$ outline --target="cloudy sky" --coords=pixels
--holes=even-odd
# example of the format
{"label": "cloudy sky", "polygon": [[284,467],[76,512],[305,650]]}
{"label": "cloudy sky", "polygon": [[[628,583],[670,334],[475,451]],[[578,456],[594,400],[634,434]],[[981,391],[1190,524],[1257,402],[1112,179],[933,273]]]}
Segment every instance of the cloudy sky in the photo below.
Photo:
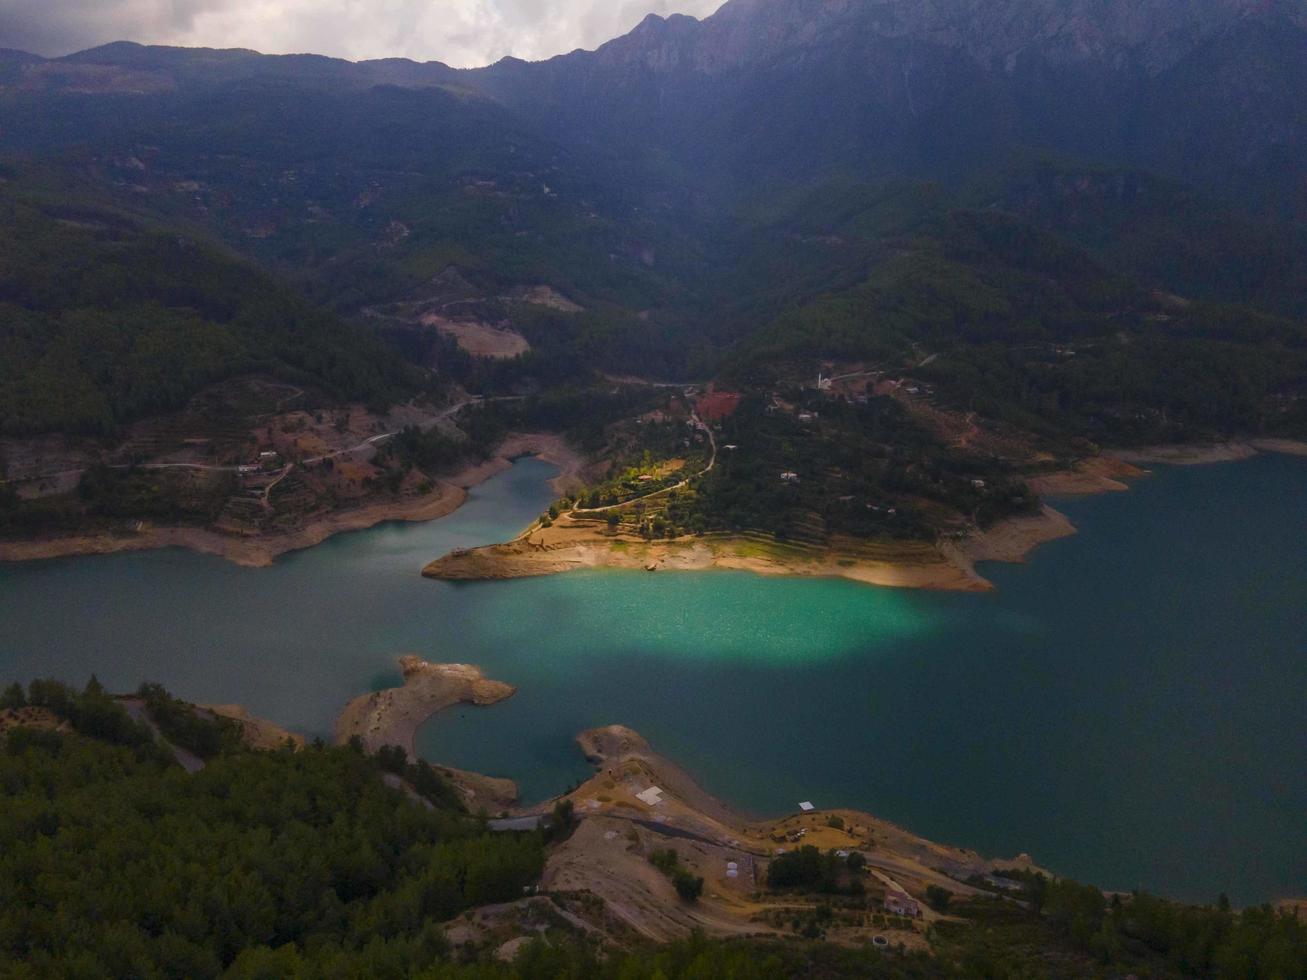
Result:
{"label": "cloudy sky", "polygon": [[707,15],[721,5],[722,0],[0,0],[0,48],[17,48],[52,57],[114,40],[132,40],[147,43],[251,48],[272,53],[313,52],[355,59],[395,56],[440,61],[461,67],[488,64],[508,54],[533,60],[599,44],[632,28],[648,13]]}

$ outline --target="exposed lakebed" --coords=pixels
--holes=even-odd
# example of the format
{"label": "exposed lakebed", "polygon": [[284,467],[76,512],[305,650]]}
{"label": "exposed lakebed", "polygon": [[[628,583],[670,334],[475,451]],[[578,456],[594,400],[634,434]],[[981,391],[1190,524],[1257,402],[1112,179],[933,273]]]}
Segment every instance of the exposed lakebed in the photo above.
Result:
{"label": "exposed lakebed", "polygon": [[193,700],[239,703],[288,727],[326,735],[339,708],[364,689],[397,681],[396,656],[475,663],[520,691],[491,709],[456,708],[425,726],[418,747],[433,760],[517,779],[527,800],[554,794],[588,771],[571,740],[583,728],[617,722],[632,726],[731,804],[762,812],[791,810],[799,800],[867,809],[929,837],[1005,856],[1024,850],[1052,869],[1109,887],[1145,887],[1181,898],[1210,900],[1223,889],[1242,902],[1307,892],[1307,459],[1268,456],[1237,464],[1161,470],[1128,493],[1060,503],[1084,533],[1043,547],[1029,566],[985,566],[999,590],[987,595],[895,591],[827,580],[767,579],[740,573],[592,572],[498,583],[453,584],[420,579],[422,564],[447,550],[509,537],[548,504],[550,467],[529,459],[474,490],[468,505],[447,519],[423,525],[391,524],[347,535],[257,570],[178,550],[0,566],[0,678],[54,675],[81,682],[93,671],[111,688],[130,688],[148,677]]}

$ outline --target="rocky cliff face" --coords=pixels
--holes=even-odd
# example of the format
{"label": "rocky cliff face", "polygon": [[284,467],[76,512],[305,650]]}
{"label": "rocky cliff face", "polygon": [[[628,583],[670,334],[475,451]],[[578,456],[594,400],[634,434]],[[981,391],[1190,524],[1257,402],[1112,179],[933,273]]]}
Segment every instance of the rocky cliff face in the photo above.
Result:
{"label": "rocky cliff face", "polygon": [[537,65],[507,64],[468,74],[474,83],[503,101],[611,145],[660,148],[708,180],[795,182],[833,171],[866,175],[958,177],[1031,153],[1050,153],[1112,166],[1140,167],[1242,190],[1271,188],[1269,197],[1307,197],[1307,0],[731,0],[710,18],[650,16],[631,33],[592,52],[578,52]]}
{"label": "rocky cliff face", "polygon": [[520,122],[565,144],[599,146],[640,164],[668,161],[677,175],[693,174],[695,194],[713,185],[731,191],[810,183],[833,173],[871,179],[894,177],[965,179],[1031,155],[1047,154],[1114,167],[1149,169],[1231,191],[1267,210],[1288,207],[1307,217],[1307,0],[730,0],[710,18],[648,16],[634,31],[592,52],[576,52],[534,65],[512,59],[472,72],[395,60],[356,64],[309,56],[265,57],[252,52],[167,49],[114,44],[52,63],[0,51],[0,90],[159,93],[258,83],[336,89],[449,87],[490,97],[475,111],[495,114],[505,107]]}
{"label": "rocky cliff face", "polygon": [[730,0],[714,15],[702,21],[680,15],[664,19],[653,14],[630,34],[607,44],[593,55],[574,55],[578,60],[592,57],[604,65],[641,66],[658,71],[693,70],[714,73],[761,63],[805,49],[817,49],[856,35],[866,39],[898,39],[963,51],[986,70],[1013,71],[1023,59],[1037,58],[1063,64],[1091,61],[1112,65],[1135,63],[1152,73],[1168,69],[1215,34],[1250,20],[1281,21],[1307,28],[1307,5],[1293,0],[935,0]]}

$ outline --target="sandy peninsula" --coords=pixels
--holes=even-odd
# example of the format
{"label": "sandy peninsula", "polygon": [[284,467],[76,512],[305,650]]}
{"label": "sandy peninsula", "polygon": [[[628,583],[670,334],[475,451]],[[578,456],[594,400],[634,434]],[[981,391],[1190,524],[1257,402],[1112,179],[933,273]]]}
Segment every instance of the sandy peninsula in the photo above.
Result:
{"label": "sandy peninsula", "polygon": [[[833,940],[860,944],[881,933],[909,947],[926,949],[926,930],[938,916],[922,899],[931,884],[968,897],[981,892],[965,880],[1013,868],[1035,868],[1027,856],[1008,861],[988,860],[972,851],[936,844],[868,814],[846,809],[827,809],[820,800],[812,812],[801,813],[796,799],[793,812],[769,820],[742,816],[704,790],[687,771],[654,750],[636,731],[617,725],[582,732],[576,741],[597,772],[567,797],[579,818],[575,831],[549,854],[540,887],[558,895],[585,891],[605,899],[593,905],[603,913],[587,927],[613,937],[638,937],[658,941],[682,938],[697,930],[716,936],[785,934],[794,897],[763,892],[768,862],[780,852],[807,844],[823,850],[860,851],[866,859],[868,892],[877,903],[891,890],[919,898],[922,918],[878,924],[862,914],[831,925]],[[678,900],[671,881],[648,861],[651,852],[673,847],[683,868],[705,880],[703,897],[693,905]],[[477,916],[461,924],[472,936],[495,923],[493,913],[488,922]],[[554,801],[527,812],[546,814]]]}
{"label": "sandy peninsula", "polygon": [[599,522],[565,514],[549,528],[537,526],[512,542],[456,551],[430,563],[422,572],[426,577],[454,581],[493,580],[540,576],[592,568],[668,571],[740,570],[762,575],[841,578],[872,585],[957,591],[989,591],[994,586],[974,569],[978,561],[1024,561],[1040,544],[1076,533],[1068,519],[1048,506],[1037,514],[1011,519],[961,541],[939,543],[894,541],[881,543],[849,542],[847,547],[821,551],[752,538],[711,534],[672,541],[649,542],[631,533],[612,531]]}
{"label": "sandy peninsula", "polygon": [[1065,497],[1129,491],[1129,484],[1125,481],[1147,476],[1147,471],[1124,459],[1113,456],[1100,456],[1084,460],[1069,469],[1031,477],[1027,481],[1032,490],[1042,497]]}
{"label": "sandy peninsula", "polygon": [[367,751],[373,752],[385,745],[398,745],[415,758],[414,739],[417,729],[435,713],[459,703],[483,706],[493,704],[511,697],[517,690],[511,685],[486,678],[479,668],[464,664],[432,664],[412,654],[398,658],[404,681],[402,686],[362,695],[351,701],[337,719],[335,732],[337,741],[342,744],[357,736]]}
{"label": "sandy peninsula", "polygon": [[[1010,518],[960,538],[930,542],[838,542],[828,551],[786,545],[758,537],[711,534],[668,541],[647,541],[627,531],[610,529],[595,516],[565,512],[549,528],[536,524],[513,541],[452,552],[429,563],[422,572],[426,577],[451,581],[483,581],[550,575],[591,568],[667,571],[741,570],[763,575],[839,578],[880,586],[973,592],[991,590],[994,585],[975,570],[980,562],[1023,563],[1042,544],[1078,533],[1066,516],[1045,504],[1038,513]],[[1148,476],[1147,464],[1196,465],[1247,459],[1264,452],[1307,455],[1307,443],[1279,438],[1205,445],[1160,446],[1141,450],[1117,451],[1082,460],[1071,468],[1032,476],[1027,483],[1042,497],[1068,497],[1128,491],[1129,481]]]}
{"label": "sandy peninsula", "polygon": [[[479,668],[464,664],[432,664],[412,654],[398,658],[404,681],[400,687],[364,694],[350,701],[337,719],[334,736],[339,745],[358,737],[367,753],[375,752],[383,746],[394,745],[404,748],[412,760],[417,758],[414,743],[417,730],[436,713],[461,703],[482,706],[491,705],[513,696],[517,690],[511,685],[486,678]],[[517,799],[517,789],[513,781],[437,766],[437,770],[462,793],[470,809],[498,813],[510,807]]]}
{"label": "sandy peninsula", "polygon": [[[920,905],[919,917],[860,914],[829,924],[833,939],[861,944],[880,934],[911,948],[928,949],[927,930],[939,917],[923,899],[932,884],[964,897],[983,893],[972,882],[1003,870],[1039,870],[1025,854],[1010,860],[987,859],[970,850],[938,844],[865,812],[827,806],[831,801],[814,801],[815,809],[802,813],[797,799],[791,812],[768,818],[745,816],[707,792],[688,771],[654,750],[638,732],[619,724],[581,732],[576,741],[595,774],[566,795],[529,807],[517,807],[513,782],[434,765],[463,795],[470,810],[501,818],[491,829],[523,830],[547,823],[557,801],[570,801],[576,821],[573,832],[551,845],[539,887],[552,898],[526,897],[510,903],[481,907],[448,924],[446,935],[455,946],[500,935],[543,901],[584,933],[623,943],[636,938],[666,941],[701,931],[713,936],[789,935],[795,898],[761,890],[770,860],[789,849],[810,844],[824,850],[858,851],[865,856],[867,893],[878,909],[890,892],[911,897]],[[515,693],[511,686],[487,679],[476,666],[428,663],[413,655],[400,659],[406,682],[399,688],[362,695],[349,703],[336,726],[339,742],[358,734],[370,752],[384,744],[411,745],[414,730],[434,713],[460,703],[491,705]],[[670,879],[649,862],[651,853],[673,847],[683,868],[704,879],[704,895],[693,904],[680,900]],[[195,707],[239,720],[251,748],[281,748],[287,732],[234,706]],[[43,709],[25,709],[21,719],[0,711],[0,724],[46,725]],[[402,778],[387,772],[382,779],[420,804],[427,805]]]}

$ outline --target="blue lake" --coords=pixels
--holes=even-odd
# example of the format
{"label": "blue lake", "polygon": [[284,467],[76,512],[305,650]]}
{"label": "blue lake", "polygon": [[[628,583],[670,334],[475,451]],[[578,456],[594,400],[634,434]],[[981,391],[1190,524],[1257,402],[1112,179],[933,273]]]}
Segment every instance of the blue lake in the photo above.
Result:
{"label": "blue lake", "polygon": [[930,837],[1003,856],[1025,851],[1056,871],[1112,888],[1144,887],[1179,898],[1211,901],[1220,890],[1243,902],[1307,893],[1307,459],[1264,457],[1236,465],[1163,469],[1128,493],[1062,503],[1083,534],[1042,548],[1029,566],[986,565],[1000,591],[986,595],[893,591],[837,581],[767,579],[736,573],[662,574],[596,572],[502,583],[448,584],[420,579],[421,565],[451,548],[507,538],[547,505],[549,466],[528,460],[479,488],[456,515],[427,525],[394,524],[343,536],[257,571],[177,550],[0,566],[0,680],[55,676],[81,682],[93,671],[113,689],[152,679],[195,701],[234,702],[303,732],[326,734],[340,706],[362,690],[397,681],[395,657],[410,651],[432,660],[472,662],[520,688],[517,697],[489,709],[456,709],[426,725],[418,742],[429,759],[517,779],[527,800],[550,796],[589,772],[571,739],[586,726],[621,722],[640,731],[725,800],[756,813],[790,811],[799,800],[867,809]]}

